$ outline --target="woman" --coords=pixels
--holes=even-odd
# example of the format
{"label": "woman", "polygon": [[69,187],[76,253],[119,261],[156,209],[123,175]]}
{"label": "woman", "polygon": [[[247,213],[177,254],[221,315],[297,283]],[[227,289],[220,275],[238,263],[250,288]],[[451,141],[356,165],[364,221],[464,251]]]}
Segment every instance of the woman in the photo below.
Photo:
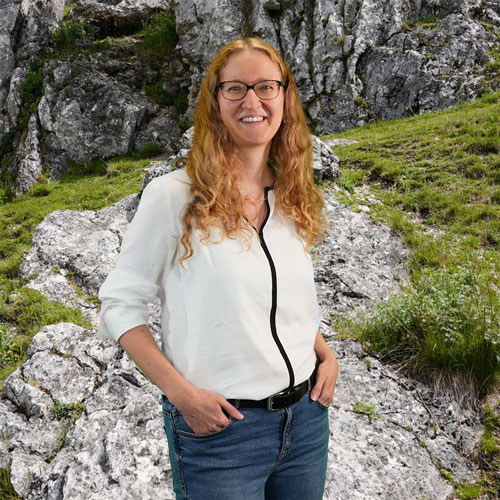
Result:
{"label": "woman", "polygon": [[[313,180],[311,140],[295,84],[279,53],[265,42],[252,38],[229,43],[216,56],[201,87],[192,148],[185,162],[185,168],[153,180],[144,190],[138,210],[124,239],[118,262],[99,291],[102,302],[100,336],[117,339],[133,360],[163,393],[163,412],[177,499],[206,500],[321,500],[324,488],[329,434],[328,407],[332,400],[338,369],[337,360],[318,331],[318,309],[309,248],[323,231],[321,216],[323,199]],[[162,304],[162,351],[158,348],[147,326],[147,303],[159,296]]]}

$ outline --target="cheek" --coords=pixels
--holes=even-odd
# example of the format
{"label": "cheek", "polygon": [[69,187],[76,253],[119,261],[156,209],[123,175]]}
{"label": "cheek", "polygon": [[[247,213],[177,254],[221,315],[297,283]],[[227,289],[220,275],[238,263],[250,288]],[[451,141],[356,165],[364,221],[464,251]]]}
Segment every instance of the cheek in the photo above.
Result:
{"label": "cheek", "polygon": [[234,119],[234,108],[233,110],[231,106],[229,106],[225,103],[224,102],[221,106],[221,103],[219,103],[219,107],[220,115],[221,119],[224,124],[224,125],[229,126]]}

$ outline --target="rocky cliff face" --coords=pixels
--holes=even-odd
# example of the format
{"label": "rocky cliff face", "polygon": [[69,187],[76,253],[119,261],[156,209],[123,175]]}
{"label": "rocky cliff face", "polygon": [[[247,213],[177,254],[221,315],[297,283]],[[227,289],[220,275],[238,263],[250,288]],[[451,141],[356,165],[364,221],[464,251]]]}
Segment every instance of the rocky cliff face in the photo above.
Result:
{"label": "rocky cliff face", "polygon": [[[4,158],[2,167],[15,173],[17,193],[27,192],[43,172],[56,178],[69,162],[83,162],[141,149],[146,143],[157,142],[170,154],[181,134],[180,121],[171,105],[159,104],[144,94],[146,86],[160,83],[170,96],[188,95],[188,108],[184,118],[192,117],[200,83],[209,61],[222,45],[238,36],[260,36],[280,49],[291,68],[313,128],[325,132],[342,130],[377,119],[388,119],[438,109],[474,98],[485,90],[499,86],[497,63],[500,5],[495,1],[468,0],[257,0],[250,2],[240,0],[122,1],[79,0],[68,16],[69,21],[85,20],[97,38],[106,39],[100,48],[76,47],[79,54],[60,56],[50,50],[49,28],[61,20],[63,1],[1,0],[0,48],[5,55],[0,63],[0,153]],[[145,17],[170,8],[174,9],[178,43],[174,54],[158,69],[132,51],[138,40],[123,37],[136,33]],[[29,103],[29,85],[36,78],[40,79],[37,100]],[[39,55],[44,49],[49,60],[40,67]]]}
{"label": "rocky cliff face", "polygon": [[313,126],[319,130],[331,132],[363,124],[373,119],[388,119],[441,108],[473,98],[485,87],[485,65],[492,57],[487,53],[498,41],[500,5],[494,2],[483,2],[479,0],[433,1],[369,0],[259,0],[252,2],[219,0],[212,2],[196,0],[176,2],[180,53],[190,66],[193,85],[191,95],[194,101],[201,75],[208,61],[220,46],[232,39],[244,35],[258,35],[280,49],[293,73]]}

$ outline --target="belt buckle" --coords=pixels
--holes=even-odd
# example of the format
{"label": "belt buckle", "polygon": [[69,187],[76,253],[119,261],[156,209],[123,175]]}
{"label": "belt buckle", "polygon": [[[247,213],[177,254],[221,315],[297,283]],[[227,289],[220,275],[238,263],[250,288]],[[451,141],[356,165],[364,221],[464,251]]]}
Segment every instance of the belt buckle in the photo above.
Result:
{"label": "belt buckle", "polygon": [[286,396],[293,393],[296,389],[294,388],[290,388],[292,389],[286,389],[278,393],[276,393],[272,395],[267,398],[267,410],[273,412],[279,410],[283,408],[274,408],[273,406],[274,398],[277,396]]}

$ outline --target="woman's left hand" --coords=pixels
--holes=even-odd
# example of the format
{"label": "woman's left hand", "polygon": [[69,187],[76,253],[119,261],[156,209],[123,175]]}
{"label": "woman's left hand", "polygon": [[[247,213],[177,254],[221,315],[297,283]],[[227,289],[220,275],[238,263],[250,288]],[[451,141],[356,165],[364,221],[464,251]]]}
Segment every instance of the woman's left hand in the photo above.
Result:
{"label": "woman's left hand", "polygon": [[320,333],[318,331],[315,347],[315,351],[317,356],[320,361],[317,368],[316,378],[316,382],[310,393],[310,398],[313,400],[317,400],[325,406],[329,406],[333,399],[338,373],[339,364],[333,352],[327,344]]}

